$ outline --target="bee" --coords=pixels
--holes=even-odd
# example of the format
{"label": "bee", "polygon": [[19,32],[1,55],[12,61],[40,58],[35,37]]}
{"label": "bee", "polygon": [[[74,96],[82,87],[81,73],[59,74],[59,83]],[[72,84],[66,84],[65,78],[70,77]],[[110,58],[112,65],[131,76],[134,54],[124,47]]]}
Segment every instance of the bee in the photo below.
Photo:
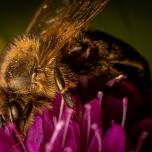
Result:
{"label": "bee", "polygon": [[17,127],[21,132],[25,132],[32,123],[34,116],[37,112],[41,112],[45,108],[50,108],[50,103],[54,98],[56,93],[60,92],[64,99],[66,104],[71,108],[75,109],[75,103],[72,97],[71,90],[77,90],[81,85],[84,89],[90,80],[98,79],[105,83],[112,79],[117,77],[122,78],[126,76],[132,80],[135,78],[134,83],[138,85],[138,82],[144,83],[150,79],[150,74],[148,64],[134,49],[125,43],[109,35],[102,32],[92,30],[88,30],[87,26],[96,15],[103,10],[109,0],[76,0],[55,2],[55,0],[45,0],[37,11],[27,29],[24,35],[17,38],[10,44],[8,48],[2,56],[3,58],[1,62],[0,71],[0,125],[2,128],[4,124],[11,121],[16,123]]}

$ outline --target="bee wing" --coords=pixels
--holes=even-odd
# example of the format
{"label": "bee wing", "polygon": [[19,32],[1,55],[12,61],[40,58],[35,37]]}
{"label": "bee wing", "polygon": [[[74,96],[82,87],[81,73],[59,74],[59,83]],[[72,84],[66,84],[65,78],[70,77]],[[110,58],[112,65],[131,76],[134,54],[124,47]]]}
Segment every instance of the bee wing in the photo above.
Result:
{"label": "bee wing", "polygon": [[44,33],[46,33],[50,31],[51,29],[52,31],[52,24],[53,26],[56,22],[57,24],[57,17],[61,12],[62,9],[67,5],[69,4],[64,0],[58,0],[60,1],[52,0],[44,0],[44,1],[38,9],[34,15],[26,30],[26,33],[30,33],[41,36],[42,34],[44,37]]}
{"label": "bee wing", "polygon": [[[32,21],[28,27],[26,31],[26,33],[31,33],[38,34],[43,41],[48,42],[47,46],[47,50],[45,47],[45,51],[42,51],[40,56],[40,60],[41,66],[42,66],[50,64],[51,59],[56,57],[59,52],[60,52],[61,48],[73,38],[78,36],[81,29],[85,27],[100,11],[102,11],[105,6],[109,0],[67,0],[65,1],[61,0],[57,1],[53,0],[45,0],[44,2],[38,10],[35,15]],[[66,2],[69,1],[68,3]]]}

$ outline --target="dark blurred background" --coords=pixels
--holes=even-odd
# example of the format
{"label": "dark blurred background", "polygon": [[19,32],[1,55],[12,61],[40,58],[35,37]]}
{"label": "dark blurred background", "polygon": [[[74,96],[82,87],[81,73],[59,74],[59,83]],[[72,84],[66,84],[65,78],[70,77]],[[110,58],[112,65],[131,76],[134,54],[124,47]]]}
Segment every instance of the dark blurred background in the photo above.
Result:
{"label": "dark blurred background", "polygon": [[[152,1],[150,0],[112,0],[102,13],[98,15],[91,25],[92,26],[127,42],[142,54],[146,58],[150,65],[152,70],[152,42]],[[0,3],[0,50],[3,50],[7,43],[13,39],[13,37],[23,33],[27,26],[35,11],[43,0],[1,0]]]}

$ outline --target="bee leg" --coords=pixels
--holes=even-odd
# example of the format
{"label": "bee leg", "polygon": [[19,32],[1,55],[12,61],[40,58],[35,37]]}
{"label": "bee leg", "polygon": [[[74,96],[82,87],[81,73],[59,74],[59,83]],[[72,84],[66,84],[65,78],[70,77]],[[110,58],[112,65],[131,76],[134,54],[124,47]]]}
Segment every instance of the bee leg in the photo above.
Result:
{"label": "bee leg", "polygon": [[125,80],[127,77],[126,75],[122,74],[121,74],[117,76],[107,82],[106,85],[109,87],[113,87],[115,84],[120,82],[121,81]]}
{"label": "bee leg", "polygon": [[63,92],[62,95],[66,103],[70,108],[74,109],[75,105],[74,106],[74,101],[73,101],[71,93],[70,94],[69,90],[67,90]]}
{"label": "bee leg", "polygon": [[23,110],[22,116],[22,120],[20,122],[19,127],[20,131],[24,132],[25,131],[27,126],[26,127],[26,123],[32,111],[33,107],[33,103],[31,102],[29,102],[25,107]]}
{"label": "bee leg", "polygon": [[64,99],[66,104],[71,108],[73,109],[75,107],[74,102],[72,98],[72,96],[69,90],[67,90],[69,89],[65,87],[65,84],[63,76],[59,68],[55,68],[54,72],[55,80],[56,84]]}
{"label": "bee leg", "polygon": [[2,115],[0,115],[0,128],[3,128],[4,127],[4,123],[3,125],[4,121]]}

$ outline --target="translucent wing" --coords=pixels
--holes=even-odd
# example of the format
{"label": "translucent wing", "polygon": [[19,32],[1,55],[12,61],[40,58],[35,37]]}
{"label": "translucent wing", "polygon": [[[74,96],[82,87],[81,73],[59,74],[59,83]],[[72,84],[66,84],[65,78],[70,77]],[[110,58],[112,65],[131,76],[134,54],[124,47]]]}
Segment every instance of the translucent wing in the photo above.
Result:
{"label": "translucent wing", "polygon": [[27,29],[26,33],[31,33],[39,35],[42,40],[46,42],[50,42],[47,45],[47,49],[44,50],[46,51],[41,52],[41,57],[40,61],[42,67],[43,66],[50,64],[51,59],[55,57],[59,52],[63,46],[67,43],[73,38],[77,36],[82,28],[83,28],[101,11],[102,11],[105,6],[109,0],[73,0],[65,1],[61,0],[57,1],[53,0],[45,0],[41,7],[39,9],[36,13],[32,21]]}
{"label": "translucent wing", "polygon": [[50,32],[48,31],[52,28],[51,25],[53,25],[56,21],[57,23],[56,19],[57,17],[60,13],[62,9],[68,5],[68,2],[64,0],[57,0],[59,1],[53,0],[44,0],[44,1],[34,15],[33,19],[31,21],[26,30],[26,33],[30,33],[31,35],[31,33],[37,35],[43,35],[44,37],[45,31],[48,32]]}

